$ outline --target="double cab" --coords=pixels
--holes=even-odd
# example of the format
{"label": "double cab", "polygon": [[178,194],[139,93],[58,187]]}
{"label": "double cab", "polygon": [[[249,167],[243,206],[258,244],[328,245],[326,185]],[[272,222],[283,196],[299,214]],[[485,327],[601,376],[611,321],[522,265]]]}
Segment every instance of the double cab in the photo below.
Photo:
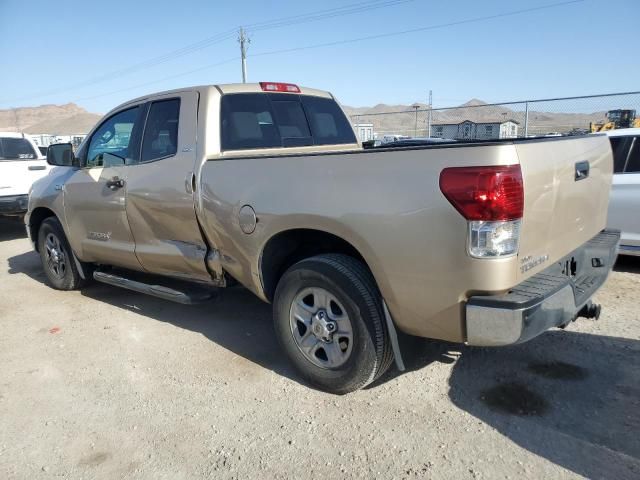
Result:
{"label": "double cab", "polygon": [[25,221],[51,286],[63,290],[78,289],[91,279],[184,303],[206,300],[213,292],[239,283],[273,306],[275,333],[283,351],[308,383],[332,393],[347,393],[373,382],[394,362],[403,369],[398,333],[484,346],[509,345],[527,341],[553,327],[564,327],[579,317],[597,317],[600,308],[589,300],[606,279],[616,257],[619,232],[605,229],[613,162],[606,135],[425,144],[363,149],[339,103],[329,92],[283,83],[266,82],[251,84],[209,85],[169,91],[137,98],[115,108],[100,121],[75,153],[67,143],[49,147],[47,159],[56,169],[33,186]]}

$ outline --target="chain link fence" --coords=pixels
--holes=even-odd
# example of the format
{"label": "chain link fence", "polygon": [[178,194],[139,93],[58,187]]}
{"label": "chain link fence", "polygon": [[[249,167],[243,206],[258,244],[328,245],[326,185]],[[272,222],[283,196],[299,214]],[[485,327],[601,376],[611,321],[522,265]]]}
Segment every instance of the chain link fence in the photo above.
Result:
{"label": "chain link fence", "polygon": [[640,113],[640,91],[599,95],[535,100],[489,104],[474,100],[458,107],[436,108],[430,109],[428,105],[415,104],[411,110],[401,111],[381,111],[352,114],[350,118],[362,141],[375,139],[384,142],[405,137],[419,137],[442,138],[460,140],[483,140],[505,138],[570,135],[588,133],[592,124],[603,125],[616,115],[610,111],[621,110],[630,111],[632,125],[635,113]]}

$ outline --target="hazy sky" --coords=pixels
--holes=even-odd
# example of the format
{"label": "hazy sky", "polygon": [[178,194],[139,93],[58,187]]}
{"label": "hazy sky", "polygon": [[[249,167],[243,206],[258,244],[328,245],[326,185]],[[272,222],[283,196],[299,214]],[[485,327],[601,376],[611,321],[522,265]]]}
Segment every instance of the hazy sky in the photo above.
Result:
{"label": "hazy sky", "polygon": [[[510,15],[515,11],[565,3],[561,0],[465,0],[451,1],[411,0],[355,0],[315,2],[250,0],[226,2],[198,0],[168,1],[56,1],[0,0],[0,108],[74,102],[100,114],[125,100],[151,92],[197,84],[240,82],[241,76],[238,45],[234,28],[293,16],[276,28],[249,28],[248,81],[285,81],[332,91],[343,103],[353,106],[426,102],[429,88],[433,90],[435,107],[459,104],[473,97],[489,102],[640,90],[640,68],[637,39],[640,11],[640,0],[588,0]],[[351,6],[352,15],[338,9],[323,13],[326,18],[303,22],[301,15]],[[343,43],[336,42],[422,28],[410,33]],[[334,45],[300,50],[296,48],[329,43]],[[185,55],[174,53],[189,45]],[[292,50],[265,56],[261,53]],[[139,64],[152,60],[144,69]]]}

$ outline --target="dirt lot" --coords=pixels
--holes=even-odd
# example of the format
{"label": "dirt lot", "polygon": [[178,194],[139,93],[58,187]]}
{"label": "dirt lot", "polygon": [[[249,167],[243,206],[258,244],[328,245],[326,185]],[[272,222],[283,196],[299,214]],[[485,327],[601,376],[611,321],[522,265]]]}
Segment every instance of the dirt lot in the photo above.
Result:
{"label": "dirt lot", "polygon": [[640,326],[637,306],[640,292],[640,261],[621,261],[596,300],[604,305],[600,322],[579,321],[564,331],[552,331],[527,344],[513,348],[483,349],[425,341],[404,341],[409,371],[400,375],[395,369],[368,389],[343,397],[331,396],[302,385],[277,349],[270,319],[270,308],[242,289],[230,290],[214,303],[186,307],[98,284],[79,292],[56,292],[45,285],[37,254],[33,253],[20,225],[0,222],[0,478],[343,478],[578,478],[640,478]]}

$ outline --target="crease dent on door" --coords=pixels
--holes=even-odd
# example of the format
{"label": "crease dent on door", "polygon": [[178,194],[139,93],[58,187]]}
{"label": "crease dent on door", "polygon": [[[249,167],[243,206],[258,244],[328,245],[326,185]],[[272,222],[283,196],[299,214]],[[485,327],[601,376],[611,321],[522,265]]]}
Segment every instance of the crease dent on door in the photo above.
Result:
{"label": "crease dent on door", "polygon": [[208,282],[212,279],[206,265],[207,246],[200,231],[194,206],[194,194],[190,182],[185,181],[195,169],[196,153],[190,146],[195,145],[195,134],[197,127],[197,104],[198,94],[194,92],[184,92],[151,99],[143,135],[140,162],[128,167],[127,196],[127,212],[136,244],[135,249],[136,257],[148,272]]}

